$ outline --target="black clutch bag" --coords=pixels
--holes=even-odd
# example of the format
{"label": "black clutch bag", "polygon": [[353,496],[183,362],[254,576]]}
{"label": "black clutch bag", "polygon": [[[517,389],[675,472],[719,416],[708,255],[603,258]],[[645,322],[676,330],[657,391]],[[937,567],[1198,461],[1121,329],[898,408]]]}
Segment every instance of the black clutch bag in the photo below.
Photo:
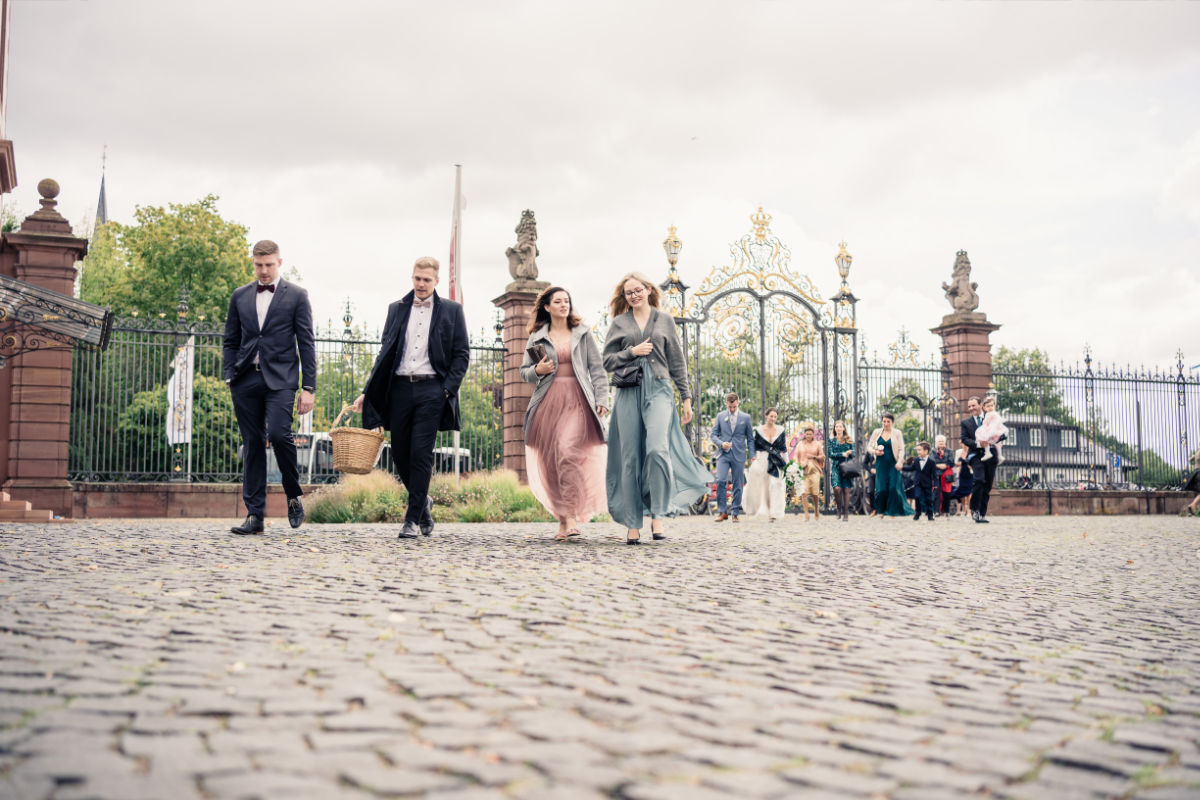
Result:
{"label": "black clutch bag", "polygon": [[546,351],[544,345],[540,344],[536,344],[527,348],[527,354],[531,359],[533,364],[536,365],[546,357]]}
{"label": "black clutch bag", "polygon": [[865,469],[862,458],[857,456],[841,462],[838,466],[839,472],[843,478],[856,478],[861,476]]}
{"label": "black clutch bag", "polygon": [[641,385],[642,377],[641,358],[638,358],[633,361],[619,367],[613,372],[611,380],[611,386],[618,388],[632,388]]}

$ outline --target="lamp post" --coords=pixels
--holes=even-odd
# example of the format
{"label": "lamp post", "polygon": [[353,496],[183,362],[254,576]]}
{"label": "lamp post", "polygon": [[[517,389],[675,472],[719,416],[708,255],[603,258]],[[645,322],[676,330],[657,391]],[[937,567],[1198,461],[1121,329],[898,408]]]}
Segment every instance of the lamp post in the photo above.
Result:
{"label": "lamp post", "polygon": [[680,277],[676,269],[679,254],[683,245],[677,234],[676,225],[669,226],[667,238],[662,243],[669,265],[669,272],[666,280],[660,286],[666,296],[667,306],[674,317],[682,317],[684,312],[687,286]]}

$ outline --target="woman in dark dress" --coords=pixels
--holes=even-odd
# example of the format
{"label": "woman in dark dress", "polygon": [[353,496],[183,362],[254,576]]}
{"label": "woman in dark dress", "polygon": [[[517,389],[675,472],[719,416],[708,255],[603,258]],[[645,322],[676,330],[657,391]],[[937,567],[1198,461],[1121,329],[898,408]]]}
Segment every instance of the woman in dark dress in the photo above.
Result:
{"label": "woman in dark dress", "polygon": [[894,425],[894,415],[885,412],[882,416],[881,427],[876,429],[866,441],[875,447],[876,459],[876,479],[875,510],[881,516],[911,516],[913,512],[906,498],[901,469],[904,462],[905,446],[903,435]]}
{"label": "woman in dark dress", "polygon": [[836,420],[833,427],[833,436],[827,441],[827,454],[830,466],[830,480],[840,519],[848,522],[848,491],[854,479],[841,476],[840,465],[854,455],[853,444],[847,432],[845,423],[841,420]]}
{"label": "woman in dark dress", "polygon": [[1200,514],[1200,448],[1193,454],[1192,463],[1194,470],[1183,487],[1183,491],[1188,491],[1197,493],[1189,505],[1183,508],[1180,512],[1181,516],[1195,515]]}

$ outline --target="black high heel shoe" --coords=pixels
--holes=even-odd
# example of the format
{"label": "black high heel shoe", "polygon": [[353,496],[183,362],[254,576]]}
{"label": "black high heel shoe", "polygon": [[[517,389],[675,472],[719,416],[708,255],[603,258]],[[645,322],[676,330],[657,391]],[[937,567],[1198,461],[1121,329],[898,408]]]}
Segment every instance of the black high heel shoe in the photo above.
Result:
{"label": "black high heel shoe", "polygon": [[637,538],[630,538],[627,532],[626,545],[640,545],[641,542],[640,537],[640,531]]}

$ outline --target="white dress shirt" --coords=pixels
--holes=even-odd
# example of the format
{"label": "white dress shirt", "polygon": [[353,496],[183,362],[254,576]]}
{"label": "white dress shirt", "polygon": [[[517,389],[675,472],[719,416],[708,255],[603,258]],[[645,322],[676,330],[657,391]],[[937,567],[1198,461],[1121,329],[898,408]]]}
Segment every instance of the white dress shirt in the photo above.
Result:
{"label": "white dress shirt", "polygon": [[[256,284],[256,307],[257,317],[260,333],[265,322],[269,307],[275,293],[278,289],[279,278],[277,277],[270,285],[275,287],[274,291],[258,291]],[[254,357],[254,363],[259,364],[259,358],[257,350]]]}
{"label": "white dress shirt", "polygon": [[435,375],[435,371],[429,359],[428,342],[432,318],[432,306],[433,296],[431,295],[423,305],[418,305],[421,301],[414,296],[413,305],[408,318],[405,337],[404,352],[395,371],[396,375],[407,375],[430,376]]}

